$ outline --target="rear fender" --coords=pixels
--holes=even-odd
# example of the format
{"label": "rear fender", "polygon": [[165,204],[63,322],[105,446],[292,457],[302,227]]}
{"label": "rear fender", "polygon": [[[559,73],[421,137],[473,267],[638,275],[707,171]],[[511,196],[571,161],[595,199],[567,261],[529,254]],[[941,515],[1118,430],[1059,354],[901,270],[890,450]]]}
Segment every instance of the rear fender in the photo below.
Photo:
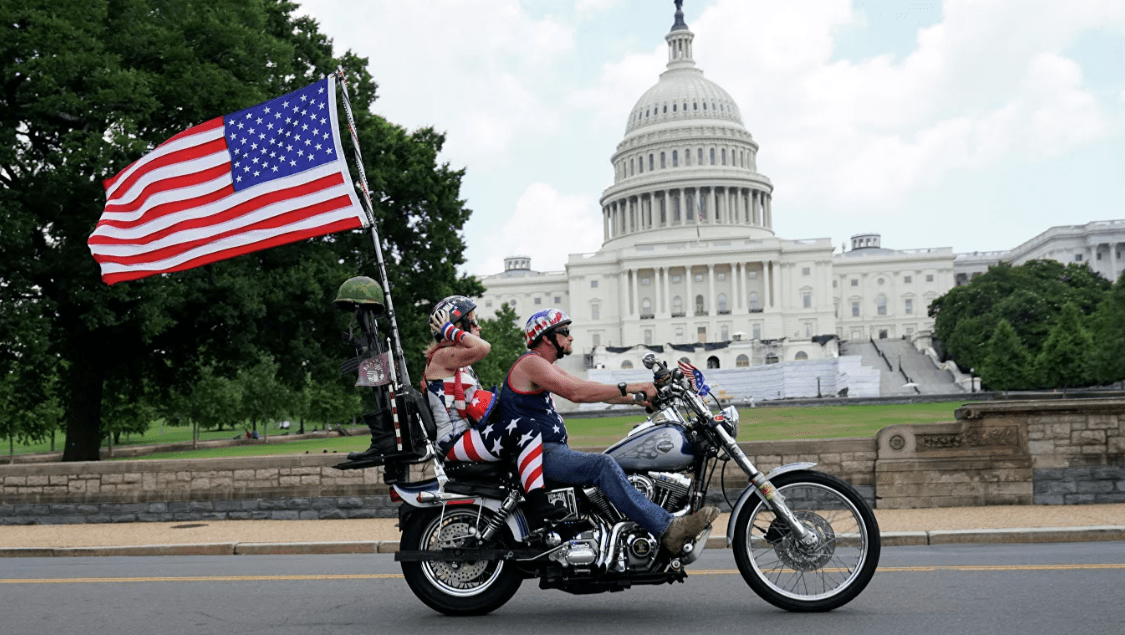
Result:
{"label": "rear fender", "polygon": [[[411,509],[400,509],[400,518],[405,519],[410,513],[424,509],[439,508],[450,503],[441,501],[423,502],[419,500],[419,494],[426,493],[434,494],[438,492],[439,486],[435,478],[430,480],[416,483],[395,484],[390,486],[396,491],[403,502],[403,506]],[[528,523],[522,512],[517,508],[505,521],[514,539],[518,542],[526,538],[529,532]],[[472,504],[479,505],[494,512],[498,512],[503,504],[501,500],[489,497],[466,495],[457,495],[457,502],[472,500]]]}
{"label": "rear fender", "polygon": [[[743,507],[752,496],[756,495],[761,501],[767,501],[765,495],[752,484],[744,490],[733,508],[728,521],[727,534],[727,546],[732,547],[736,521]],[[770,479],[781,474],[791,472],[811,469],[817,463],[803,462],[784,465],[771,470],[765,478]]]}

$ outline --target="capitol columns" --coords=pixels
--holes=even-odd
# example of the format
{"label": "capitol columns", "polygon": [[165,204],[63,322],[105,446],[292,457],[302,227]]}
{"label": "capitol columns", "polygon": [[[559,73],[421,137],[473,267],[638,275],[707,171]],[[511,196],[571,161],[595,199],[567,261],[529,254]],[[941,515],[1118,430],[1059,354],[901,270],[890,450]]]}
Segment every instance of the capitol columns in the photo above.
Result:
{"label": "capitol columns", "polygon": [[685,267],[686,289],[685,308],[685,316],[690,316],[694,315],[695,308],[693,288],[693,283],[694,277],[691,264],[687,264]]}
{"label": "capitol columns", "polygon": [[773,268],[773,261],[768,260],[763,262],[764,293],[763,304],[764,308],[774,309],[772,284]]}
{"label": "capitol columns", "polygon": [[735,271],[734,273],[736,282],[735,286],[736,302],[735,307],[738,312],[742,311],[745,307],[745,273],[743,263],[739,262],[735,264]]}
{"label": "capitol columns", "polygon": [[707,264],[709,288],[708,286],[709,296],[706,303],[706,308],[708,315],[717,315],[717,310],[715,304],[715,289],[714,268],[714,264]]}
{"label": "capitol columns", "polygon": [[664,278],[664,311],[661,317],[668,317],[672,316],[672,287],[668,278],[672,277],[672,267],[665,268],[660,266],[660,271]]}
{"label": "capitol columns", "polygon": [[631,317],[635,318],[640,314],[639,295],[639,269],[634,268],[629,271],[632,279],[632,306]]}

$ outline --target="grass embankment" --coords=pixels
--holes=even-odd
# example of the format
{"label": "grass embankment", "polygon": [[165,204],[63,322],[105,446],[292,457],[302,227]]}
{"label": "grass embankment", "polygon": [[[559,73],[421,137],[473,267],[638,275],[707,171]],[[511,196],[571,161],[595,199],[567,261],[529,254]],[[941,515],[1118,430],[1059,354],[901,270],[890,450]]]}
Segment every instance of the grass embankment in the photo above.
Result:
{"label": "grass embankment", "polygon": [[[741,409],[739,441],[761,441],[828,438],[870,437],[889,425],[946,422],[954,421],[953,411],[963,402],[951,402],[892,405],[859,405],[808,407],[780,407]],[[152,454],[137,458],[152,459],[205,458],[314,453],[345,453],[366,448],[370,440],[365,434],[281,443],[260,444]],[[622,438],[632,426],[642,421],[641,417],[634,415],[617,417],[569,419],[567,425],[571,445],[575,447],[606,447]]]}

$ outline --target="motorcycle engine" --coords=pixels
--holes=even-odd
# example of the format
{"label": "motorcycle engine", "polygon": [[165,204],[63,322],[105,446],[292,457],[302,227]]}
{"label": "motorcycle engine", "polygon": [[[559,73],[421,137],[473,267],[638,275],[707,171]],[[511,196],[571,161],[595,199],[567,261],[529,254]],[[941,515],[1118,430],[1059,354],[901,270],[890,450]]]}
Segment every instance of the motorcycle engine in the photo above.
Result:
{"label": "motorcycle engine", "polygon": [[662,472],[650,472],[646,474],[631,474],[626,477],[631,484],[647,498],[656,504],[673,513],[680,511],[687,505],[693,479],[681,474]]}

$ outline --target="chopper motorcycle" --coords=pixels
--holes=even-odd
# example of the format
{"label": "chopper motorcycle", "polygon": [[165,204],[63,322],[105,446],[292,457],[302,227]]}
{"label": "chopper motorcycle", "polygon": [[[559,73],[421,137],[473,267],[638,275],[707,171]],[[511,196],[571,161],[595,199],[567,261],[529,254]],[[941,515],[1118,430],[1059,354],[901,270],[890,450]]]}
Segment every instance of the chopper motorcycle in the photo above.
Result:
{"label": "chopper motorcycle", "polygon": [[[652,415],[605,451],[621,465],[629,481],[652,501],[676,516],[693,513],[702,506],[717,462],[734,461],[751,481],[734,505],[725,533],[742,577],[757,595],[779,608],[797,612],[828,611],[844,605],[863,591],[877,569],[881,545],[878,525],[869,504],[848,484],[833,476],[811,470],[813,463],[785,464],[764,475],[736,444],[739,416],[733,405],[715,412],[679,367],[670,368],[649,354],[643,364],[653,372],[658,395],[650,401]],[[541,588],[583,594],[624,590],[633,586],[681,582],[706,546],[711,528],[686,543],[681,553],[667,553],[659,539],[626,518],[597,489],[547,483],[549,501],[568,510],[564,518],[533,527],[521,508],[522,492],[513,464],[442,462],[439,452],[429,451],[436,477],[422,482],[391,484],[391,500],[400,501],[401,550],[396,554],[409,587],[424,604],[449,615],[478,615],[493,611],[511,599],[525,579],[538,578]]]}

